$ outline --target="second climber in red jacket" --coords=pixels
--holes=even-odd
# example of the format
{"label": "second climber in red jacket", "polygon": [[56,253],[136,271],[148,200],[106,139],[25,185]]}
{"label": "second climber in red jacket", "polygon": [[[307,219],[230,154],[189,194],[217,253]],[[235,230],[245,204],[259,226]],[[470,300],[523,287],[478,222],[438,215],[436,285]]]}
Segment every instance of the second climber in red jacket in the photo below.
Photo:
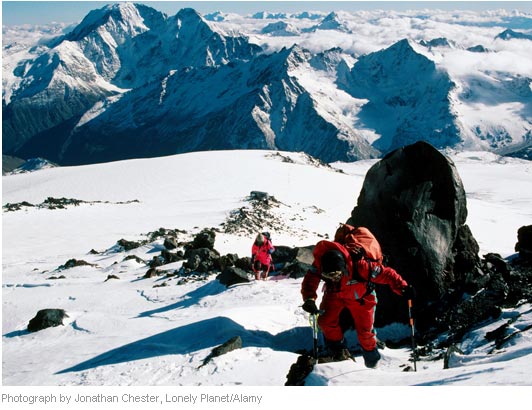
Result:
{"label": "second climber in red jacket", "polygon": [[373,328],[375,307],[377,303],[375,291],[367,292],[368,278],[371,274],[372,283],[389,285],[394,293],[401,295],[410,294],[413,290],[401,276],[393,269],[363,258],[353,263],[351,256],[347,249],[339,243],[324,240],[317,243],[313,251],[314,261],[312,267],[305,276],[302,283],[301,293],[304,301],[303,309],[312,314],[320,312],[316,305],[317,291],[320,281],[325,281],[325,288],[320,307],[323,312],[318,319],[318,323],[323,334],[326,346],[334,360],[344,360],[351,356],[345,346],[344,334],[340,322],[340,314],[346,308],[352,317],[359,342],[363,350],[363,356],[366,366],[372,368],[376,366],[380,358],[376,343],[376,336]]}
{"label": "second climber in red jacket", "polygon": [[258,234],[252,246],[252,254],[251,261],[256,280],[262,279],[266,279],[272,266],[272,254],[275,250],[270,238],[269,232],[263,232]]}

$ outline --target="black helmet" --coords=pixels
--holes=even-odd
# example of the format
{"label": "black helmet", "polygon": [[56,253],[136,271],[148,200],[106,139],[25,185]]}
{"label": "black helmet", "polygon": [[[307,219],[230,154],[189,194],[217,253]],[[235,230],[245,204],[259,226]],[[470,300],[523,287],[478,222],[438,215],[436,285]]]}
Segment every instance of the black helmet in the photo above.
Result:
{"label": "black helmet", "polygon": [[[342,275],[347,275],[348,272],[344,255],[340,251],[336,250],[331,250],[324,253],[321,258],[321,269],[324,277],[330,278],[334,280],[338,280]],[[334,275],[327,275],[332,274]]]}
{"label": "black helmet", "polygon": [[346,270],[346,264],[344,256],[340,251],[336,250],[331,250],[324,253],[321,258],[321,264],[323,272],[331,272],[339,270]]}

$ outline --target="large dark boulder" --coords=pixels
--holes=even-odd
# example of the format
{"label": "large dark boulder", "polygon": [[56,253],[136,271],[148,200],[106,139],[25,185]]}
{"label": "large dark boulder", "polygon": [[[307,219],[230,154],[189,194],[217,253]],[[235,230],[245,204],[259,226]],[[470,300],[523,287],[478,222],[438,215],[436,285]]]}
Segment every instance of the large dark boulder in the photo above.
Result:
{"label": "large dark boulder", "polygon": [[193,249],[205,248],[213,250],[214,249],[215,241],[216,234],[214,230],[204,229],[199,233],[195,236],[190,246]]}
{"label": "large dark boulder", "polygon": [[306,377],[312,372],[314,367],[316,363],[316,359],[306,354],[298,356],[296,363],[292,364],[287,375],[287,379],[284,386],[304,386]]}
{"label": "large dark boulder", "polygon": [[220,264],[219,262],[220,256],[219,252],[214,249],[208,248],[196,248],[194,249],[188,249],[185,251],[184,258],[187,259],[183,266],[192,270],[199,272],[205,273],[211,270],[219,268]]}
{"label": "large dark boulder", "polygon": [[49,327],[55,327],[63,324],[63,319],[68,316],[63,309],[43,309],[38,311],[35,317],[30,320],[27,329],[30,332],[34,332],[45,329]]}
{"label": "large dark boulder", "polygon": [[524,226],[518,229],[517,237],[518,235],[518,241],[515,247],[515,251],[519,252],[519,256],[525,261],[532,262],[532,225]]}
{"label": "large dark boulder", "polygon": [[[388,264],[417,289],[417,303],[419,308],[438,302],[444,295],[475,275],[475,266],[478,262],[478,245],[465,224],[467,215],[466,196],[461,179],[453,162],[429,144],[421,141],[393,151],[368,170],[356,206],[347,222],[352,225],[368,227],[380,242]],[[377,325],[406,320],[407,310],[402,300],[385,287],[378,287],[379,304],[376,320]],[[425,318],[420,318],[422,326]]]}
{"label": "large dark boulder", "polygon": [[281,272],[282,275],[287,275],[291,278],[295,279],[304,277],[311,267],[311,264],[302,263],[302,262],[297,261],[284,266]]}
{"label": "large dark boulder", "polygon": [[275,264],[284,264],[290,262],[294,260],[297,254],[297,248],[288,247],[288,246],[277,245],[273,254],[272,255],[272,259]]}
{"label": "large dark boulder", "polygon": [[219,282],[227,287],[237,284],[243,283],[247,283],[251,281],[246,272],[246,271],[236,267],[226,267],[216,278]]}

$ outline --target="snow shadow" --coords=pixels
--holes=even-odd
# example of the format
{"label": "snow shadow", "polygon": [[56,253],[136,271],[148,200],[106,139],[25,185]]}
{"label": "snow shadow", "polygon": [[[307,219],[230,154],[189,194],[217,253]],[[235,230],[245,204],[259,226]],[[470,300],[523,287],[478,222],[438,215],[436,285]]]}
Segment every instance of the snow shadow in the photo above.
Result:
{"label": "snow shadow", "polygon": [[204,297],[217,295],[225,291],[227,288],[218,281],[212,281],[184,295],[181,300],[175,303],[155,309],[139,313],[136,317],[137,318],[149,317],[153,315],[169,311],[171,310],[187,308],[194,305],[198,304]]}
{"label": "snow shadow", "polygon": [[255,330],[248,330],[236,322],[226,317],[215,317],[173,329],[136,341],[106,352],[86,361],[60,371],[55,374],[83,371],[101,366],[117,364],[167,355],[183,355],[218,346],[236,336],[241,336],[243,348],[252,347],[270,348],[279,351],[295,352],[302,349],[310,349],[312,345],[312,333],[310,327],[298,327],[273,335],[265,331]]}
{"label": "snow shadow", "polygon": [[17,330],[15,331],[14,331],[4,334],[3,337],[8,338],[23,336],[31,333],[27,330]]}
{"label": "snow shadow", "polygon": [[470,383],[471,381],[475,380],[475,376],[491,373],[502,370],[502,368],[491,367],[491,368],[463,373],[455,375],[445,378],[425,382],[416,384],[413,386],[444,386],[456,384],[462,384],[466,382]]}

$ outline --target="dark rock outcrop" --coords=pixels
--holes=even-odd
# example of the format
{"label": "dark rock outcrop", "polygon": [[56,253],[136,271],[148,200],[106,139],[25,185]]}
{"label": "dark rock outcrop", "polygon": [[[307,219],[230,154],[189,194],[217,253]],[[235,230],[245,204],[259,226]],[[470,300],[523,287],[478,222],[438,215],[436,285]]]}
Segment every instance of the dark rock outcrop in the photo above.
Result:
{"label": "dark rock outcrop", "polygon": [[161,253],[162,263],[165,264],[177,262],[184,259],[184,255],[182,251],[172,252],[169,251],[165,249],[161,251]]}
{"label": "dark rock outcrop", "polygon": [[230,267],[235,266],[239,258],[237,254],[228,254],[226,255],[221,256],[218,260],[219,267],[222,272],[226,267]]}
{"label": "dark rock outcrop", "polygon": [[282,270],[282,275],[287,275],[291,278],[295,279],[304,277],[305,275],[311,267],[311,265],[296,261],[285,266]]}
{"label": "dark rock outcrop", "polygon": [[[485,320],[497,318],[505,307],[513,306],[524,301],[532,301],[532,265],[530,258],[532,228],[526,226],[519,229],[516,249],[519,253],[518,257],[506,259],[493,252],[479,257],[479,247],[469,228],[465,223],[467,215],[465,191],[453,162],[424,141],[391,152],[368,171],[357,204],[347,222],[352,225],[369,227],[381,244],[386,259],[385,263],[398,271],[417,290],[413,311],[416,325],[418,342],[429,342],[444,332],[448,333],[446,339],[438,343],[444,347],[460,341],[468,331]],[[392,293],[388,286],[376,286],[379,304],[376,310],[376,328],[394,322],[407,322],[408,311],[404,299]]]}
{"label": "dark rock outcrop", "polygon": [[224,271],[219,274],[216,278],[220,283],[228,287],[236,284],[243,283],[247,283],[251,281],[246,272],[246,271],[236,267],[227,267]]}
{"label": "dark rock outcrop", "polygon": [[138,248],[138,247],[142,246],[142,243],[137,241],[130,241],[123,239],[119,239],[121,240],[117,241],[117,245],[121,247],[126,251],[127,251]]}
{"label": "dark rock outcrop", "polygon": [[515,246],[515,250],[519,253],[519,257],[532,263],[532,224],[527,226],[523,226],[519,229],[517,234],[518,238],[518,241]]}
{"label": "dark rock outcrop", "polygon": [[220,256],[219,252],[214,249],[210,248],[197,248],[193,249],[189,249],[186,251],[184,256],[187,261],[183,265],[184,267],[198,272],[205,273],[212,270],[216,269],[219,265]]}
{"label": "dark rock outcrop", "polygon": [[215,239],[216,235],[214,230],[205,229],[196,235],[190,245],[191,249],[205,248],[210,249],[214,249]]}
{"label": "dark rock outcrop", "polygon": [[214,348],[208,356],[204,359],[203,363],[198,367],[200,368],[204,366],[214,358],[222,355],[232,351],[238,349],[242,348],[242,340],[240,336],[235,336],[227,341],[221,345]]}
{"label": "dark rock outcrop", "polygon": [[247,257],[238,258],[235,262],[234,266],[242,270],[246,271],[251,269],[251,258],[246,256]]}
{"label": "dark rock outcrop", "polygon": [[150,278],[157,277],[161,274],[160,273],[155,267],[151,267],[145,274],[145,275],[142,277],[146,279]]}
{"label": "dark rock outcrop", "polygon": [[97,265],[93,264],[87,262],[83,260],[70,259],[62,265],[57,268],[57,270],[64,270],[69,269],[80,266],[89,266],[93,267]]}
{"label": "dark rock outcrop", "polygon": [[163,246],[167,249],[169,250],[176,249],[178,246],[177,239],[173,237],[166,237],[164,240]]}
{"label": "dark rock outcrop", "polygon": [[294,248],[286,246],[279,245],[275,247],[275,251],[272,255],[272,260],[277,264],[283,264],[288,263],[292,261],[296,258],[297,254],[297,248]]}
{"label": "dark rock outcrop", "polygon": [[34,332],[45,329],[49,327],[55,327],[63,324],[63,319],[68,316],[63,309],[55,309],[47,309],[39,310],[34,318],[31,319],[28,325],[27,330],[30,332]]}
{"label": "dark rock outcrop", "polygon": [[[347,222],[356,226],[366,226],[373,232],[381,244],[389,266],[395,269],[418,290],[418,304],[420,309],[440,301],[443,296],[466,281],[475,281],[477,273],[475,267],[478,263],[478,245],[465,224],[467,213],[465,192],[459,175],[453,162],[429,144],[421,141],[393,151],[372,167],[367,174],[357,204]],[[380,295],[377,313],[377,324],[381,325],[395,321],[405,321],[407,313],[402,301],[386,287],[379,287],[377,291]],[[428,325],[423,318],[419,318],[421,326]]]}
{"label": "dark rock outcrop", "polygon": [[316,362],[314,358],[304,354],[299,356],[296,363],[292,364],[287,375],[287,381],[285,382],[285,386],[304,386],[306,377],[311,373]]}

